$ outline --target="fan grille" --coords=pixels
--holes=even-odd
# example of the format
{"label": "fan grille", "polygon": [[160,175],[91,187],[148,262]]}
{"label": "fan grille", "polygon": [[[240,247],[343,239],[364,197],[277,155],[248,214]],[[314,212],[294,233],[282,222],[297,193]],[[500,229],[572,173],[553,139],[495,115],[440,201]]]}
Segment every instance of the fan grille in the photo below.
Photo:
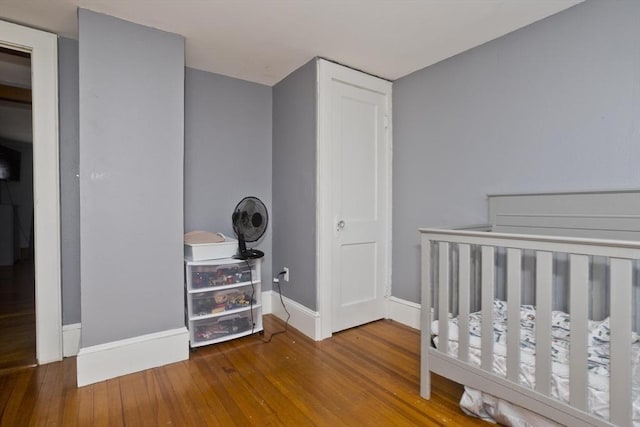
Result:
{"label": "fan grille", "polygon": [[257,241],[264,233],[268,224],[268,215],[266,207],[262,201],[255,197],[246,197],[237,204],[232,217],[234,231],[238,236],[242,235],[245,241],[250,242]]}

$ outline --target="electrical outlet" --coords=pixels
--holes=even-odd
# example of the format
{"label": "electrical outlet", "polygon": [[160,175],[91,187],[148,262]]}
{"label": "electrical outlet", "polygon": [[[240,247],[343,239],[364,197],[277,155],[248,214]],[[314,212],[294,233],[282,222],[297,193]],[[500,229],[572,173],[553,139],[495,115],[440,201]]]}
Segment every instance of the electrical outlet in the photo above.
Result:
{"label": "electrical outlet", "polygon": [[289,282],[290,278],[289,269],[288,267],[284,267],[283,270],[285,272],[283,276],[283,278],[285,282]]}

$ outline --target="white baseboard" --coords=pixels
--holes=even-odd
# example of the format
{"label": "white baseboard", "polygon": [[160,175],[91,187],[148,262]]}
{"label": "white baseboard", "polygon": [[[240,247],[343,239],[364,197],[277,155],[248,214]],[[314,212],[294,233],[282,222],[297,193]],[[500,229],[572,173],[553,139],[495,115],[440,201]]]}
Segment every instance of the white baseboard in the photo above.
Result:
{"label": "white baseboard", "polygon": [[390,319],[416,329],[420,329],[420,321],[421,305],[410,301],[391,296],[388,300],[389,316]]}
{"label": "white baseboard", "polygon": [[77,383],[79,387],[116,377],[188,359],[189,355],[189,334],[187,328],[183,327],[177,329],[169,330],[94,346],[80,348],[77,358]]}
{"label": "white baseboard", "polygon": [[[289,324],[311,338],[317,341],[320,340],[320,314],[288,298],[283,296],[283,299],[291,316]],[[391,296],[388,300],[389,318],[405,325],[420,330],[420,322],[421,304]],[[262,293],[262,306],[264,314],[273,314],[282,320],[286,320],[287,315],[282,306],[277,292],[271,290]]]}
{"label": "white baseboard", "polygon": [[[299,303],[283,296],[284,303],[291,316],[289,320],[289,325],[293,327],[312,339],[316,341],[321,340],[320,327],[320,317],[318,312],[314,311]],[[279,294],[274,291],[266,291],[262,293],[263,301],[263,314],[273,314],[283,320],[287,320],[287,315],[281,303]]]}
{"label": "white baseboard", "polygon": [[80,322],[75,324],[63,325],[62,329],[63,349],[63,357],[69,357],[76,356],[78,353],[80,348],[81,326]]}
{"label": "white baseboard", "polygon": [[263,291],[261,296],[262,310],[263,314],[271,314],[272,312],[272,297],[271,295],[273,291],[269,290],[271,291]]}

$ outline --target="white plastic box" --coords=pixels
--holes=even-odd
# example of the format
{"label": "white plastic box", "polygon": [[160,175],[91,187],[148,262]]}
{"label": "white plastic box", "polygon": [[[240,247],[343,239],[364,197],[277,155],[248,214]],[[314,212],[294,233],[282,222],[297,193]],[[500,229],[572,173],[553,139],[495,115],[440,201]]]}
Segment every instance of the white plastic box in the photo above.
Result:
{"label": "white plastic box", "polygon": [[238,245],[238,240],[224,236],[225,241],[217,243],[201,242],[193,242],[189,243],[185,242],[184,247],[184,252],[185,256],[188,260],[197,261],[217,259],[229,258],[236,254]]}

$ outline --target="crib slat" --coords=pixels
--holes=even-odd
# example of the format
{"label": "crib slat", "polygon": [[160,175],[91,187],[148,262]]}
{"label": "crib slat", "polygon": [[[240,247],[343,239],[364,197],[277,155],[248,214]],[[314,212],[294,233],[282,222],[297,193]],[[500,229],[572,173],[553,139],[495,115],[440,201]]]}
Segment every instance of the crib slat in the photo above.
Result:
{"label": "crib slat", "polygon": [[507,378],[515,383],[519,383],[520,352],[520,315],[522,267],[522,251],[518,249],[508,248],[507,251],[507,362]]}
{"label": "crib slat", "polygon": [[570,394],[569,398],[571,406],[583,410],[587,409],[587,334],[589,274],[588,256],[583,255],[571,254],[570,259],[570,348]]}
{"label": "crib slat", "polygon": [[449,243],[445,242],[439,242],[439,253],[438,258],[439,262],[438,275],[438,321],[439,328],[438,349],[442,352],[448,354],[449,326],[448,320],[449,308]]}
{"label": "crib slat", "polygon": [[494,288],[495,284],[495,248],[491,246],[482,246],[482,262],[481,266],[482,272],[481,281],[482,293],[481,310],[482,314],[481,333],[481,346],[482,350],[481,361],[481,365],[482,369],[488,372],[493,372],[493,362],[494,358],[493,351],[493,303],[495,292]]}
{"label": "crib slat", "polygon": [[632,261],[627,259],[611,258],[610,263],[611,284],[610,289],[611,302],[610,319],[611,338],[610,343],[610,382],[611,422],[616,425],[632,425],[631,396],[631,348],[632,314]]}
{"label": "crib slat", "polygon": [[552,286],[553,274],[552,253],[545,251],[536,251],[536,321],[535,327],[536,337],[536,357],[535,362],[536,390],[546,396],[550,396],[551,354],[551,329],[552,307]]}
{"label": "crib slat", "polygon": [[470,281],[471,277],[470,258],[470,245],[464,244],[458,245],[459,263],[459,284],[458,331],[459,346],[458,355],[459,360],[467,362],[469,353],[469,322],[470,300]]}

